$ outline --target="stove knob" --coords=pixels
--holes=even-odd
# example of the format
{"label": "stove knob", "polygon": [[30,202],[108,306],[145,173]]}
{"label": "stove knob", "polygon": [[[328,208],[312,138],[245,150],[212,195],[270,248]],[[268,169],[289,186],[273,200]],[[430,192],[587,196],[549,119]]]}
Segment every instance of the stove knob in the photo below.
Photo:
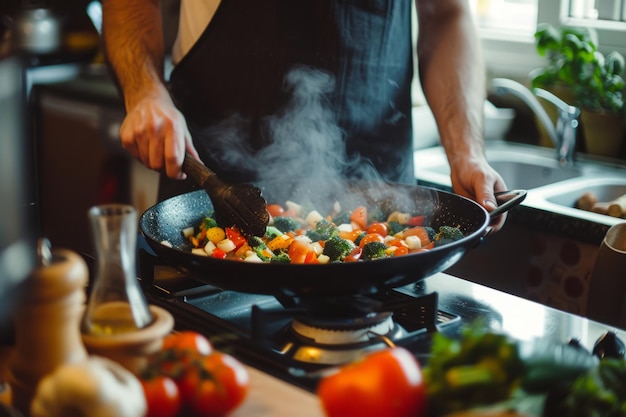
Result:
{"label": "stove knob", "polygon": [[593,354],[601,359],[606,358],[613,358],[620,359],[624,358],[626,350],[626,346],[622,340],[617,337],[616,333],[612,331],[608,331],[601,336],[596,342],[593,349]]}

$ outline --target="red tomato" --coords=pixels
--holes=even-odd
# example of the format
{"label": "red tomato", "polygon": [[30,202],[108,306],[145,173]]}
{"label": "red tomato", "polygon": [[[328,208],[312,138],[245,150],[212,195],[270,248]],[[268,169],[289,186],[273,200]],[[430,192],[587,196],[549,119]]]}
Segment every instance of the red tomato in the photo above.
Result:
{"label": "red tomato", "polygon": [[226,237],[232,241],[235,245],[236,250],[237,249],[239,248],[246,243],[247,243],[247,239],[243,236],[239,230],[234,228],[226,227],[225,230]]}
{"label": "red tomato", "polygon": [[312,251],[308,243],[298,239],[294,239],[289,247],[288,252],[292,264],[300,264],[305,263],[308,253]]}
{"label": "red tomato", "polygon": [[363,206],[359,206],[352,211],[349,217],[351,222],[353,222],[359,226],[363,230],[367,230],[367,209]]}
{"label": "red tomato", "polygon": [[167,376],[160,375],[144,379],[140,379],[146,400],[147,406],[147,410],[146,417],[173,417],[177,415],[181,408],[181,400],[179,390],[174,380]]}
{"label": "red tomato", "polygon": [[266,208],[267,208],[268,213],[273,217],[283,216],[284,211],[285,211],[283,207],[278,204],[268,204]]}
{"label": "red tomato", "polygon": [[356,247],[342,260],[345,262],[356,262],[360,260],[362,253],[363,249],[360,247]]}
{"label": "red tomato", "polygon": [[425,218],[425,216],[424,215],[420,215],[418,216],[414,216],[410,217],[407,223],[410,226],[423,226]]}
{"label": "red tomato", "polygon": [[374,242],[379,242],[384,243],[384,239],[380,234],[376,233],[368,233],[360,240],[359,245],[362,249],[367,243]]}
{"label": "red tomato", "polygon": [[419,364],[413,355],[405,349],[400,347],[395,347],[372,353],[366,356],[363,360],[341,367],[337,373],[324,377],[318,385],[317,392],[327,417],[378,417],[382,416],[391,417],[419,417],[425,414],[426,406],[426,389]]}
{"label": "red tomato", "polygon": [[229,413],[239,406],[247,396],[250,381],[248,372],[241,362],[226,353],[215,352],[198,360],[196,367],[190,367],[178,383],[184,404],[187,408],[185,415],[192,415],[198,417],[220,417]]}
{"label": "red tomato", "polygon": [[389,229],[388,225],[385,223],[378,222],[374,222],[369,225],[367,229],[367,233],[369,234],[374,233],[378,234],[384,237],[388,235]]}
{"label": "red tomato", "polygon": [[211,257],[219,259],[225,259],[227,255],[227,253],[223,250],[217,247],[212,251]]}
{"label": "red tomato", "polygon": [[179,352],[183,352],[187,354],[205,356],[211,353],[213,349],[211,342],[202,334],[192,331],[186,330],[188,331],[182,331],[170,334],[164,338],[162,348],[162,350],[175,350]]}

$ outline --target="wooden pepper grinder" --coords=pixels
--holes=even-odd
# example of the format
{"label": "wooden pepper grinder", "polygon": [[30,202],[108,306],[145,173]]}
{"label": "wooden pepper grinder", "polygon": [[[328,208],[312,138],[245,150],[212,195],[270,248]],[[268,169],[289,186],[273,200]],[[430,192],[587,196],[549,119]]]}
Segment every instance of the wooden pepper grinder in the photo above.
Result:
{"label": "wooden pepper grinder", "polygon": [[81,339],[80,324],[86,297],[85,288],[88,282],[88,268],[82,257],[72,251],[61,249],[51,251],[48,240],[40,240],[39,245],[39,266],[33,270],[21,289],[19,300],[13,311],[15,330],[15,345],[11,363],[9,367],[9,381],[12,392],[12,405],[26,416],[30,415],[30,405],[39,381],[62,364],[79,362],[87,358],[87,353]]}

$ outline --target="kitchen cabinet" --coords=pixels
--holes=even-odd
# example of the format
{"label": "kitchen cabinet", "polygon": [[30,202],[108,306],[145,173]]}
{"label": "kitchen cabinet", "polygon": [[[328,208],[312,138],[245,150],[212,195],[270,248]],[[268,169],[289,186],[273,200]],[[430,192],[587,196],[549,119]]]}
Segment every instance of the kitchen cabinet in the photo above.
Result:
{"label": "kitchen cabinet", "polygon": [[155,202],[158,185],[158,174],[146,168],[130,156],[120,145],[119,130],[125,114],[123,104],[113,83],[103,70],[98,70],[94,73],[82,73],[72,79],[57,83],[33,85],[31,96],[34,126],[34,138],[37,160],[37,202],[40,234],[50,239],[53,246],[67,248],[77,252],[93,254],[90,231],[87,218],[87,210],[94,205],[108,203],[121,203],[132,204],[141,213]]}

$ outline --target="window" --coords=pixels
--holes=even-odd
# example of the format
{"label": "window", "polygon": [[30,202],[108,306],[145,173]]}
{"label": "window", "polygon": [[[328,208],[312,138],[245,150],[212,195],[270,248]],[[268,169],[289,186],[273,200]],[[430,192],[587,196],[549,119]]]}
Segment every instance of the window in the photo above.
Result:
{"label": "window", "polygon": [[607,53],[615,49],[626,56],[626,0],[470,0],[471,5],[479,31],[489,72],[498,76],[525,77],[532,69],[542,65],[543,61],[536,53],[533,35],[538,22],[548,22],[555,25],[586,26],[594,28],[598,33],[600,50]]}

